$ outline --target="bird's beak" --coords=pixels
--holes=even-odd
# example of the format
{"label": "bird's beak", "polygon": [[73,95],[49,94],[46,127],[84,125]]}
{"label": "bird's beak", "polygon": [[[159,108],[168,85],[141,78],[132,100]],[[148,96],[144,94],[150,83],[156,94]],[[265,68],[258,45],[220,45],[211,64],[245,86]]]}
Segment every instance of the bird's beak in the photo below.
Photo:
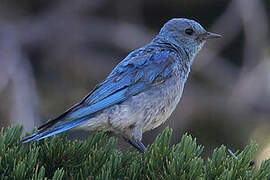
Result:
{"label": "bird's beak", "polygon": [[205,32],[207,33],[204,33],[200,35],[202,37],[199,37],[203,40],[211,39],[218,38],[222,38],[222,36],[218,34],[209,32]]}

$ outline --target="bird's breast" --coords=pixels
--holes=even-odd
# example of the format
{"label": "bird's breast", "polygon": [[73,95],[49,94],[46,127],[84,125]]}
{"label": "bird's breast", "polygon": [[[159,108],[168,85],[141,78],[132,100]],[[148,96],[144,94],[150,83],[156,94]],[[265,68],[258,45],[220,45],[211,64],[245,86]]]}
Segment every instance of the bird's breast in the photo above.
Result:
{"label": "bird's breast", "polygon": [[154,87],[148,91],[143,95],[144,99],[148,99],[148,102],[145,101],[145,104],[143,108],[143,122],[142,120],[143,126],[143,130],[144,132],[155,128],[159,126],[167,120],[171,114],[175,109],[180,100],[184,86],[186,80],[180,79],[176,76],[173,76],[169,79],[168,79],[162,84],[156,87]]}

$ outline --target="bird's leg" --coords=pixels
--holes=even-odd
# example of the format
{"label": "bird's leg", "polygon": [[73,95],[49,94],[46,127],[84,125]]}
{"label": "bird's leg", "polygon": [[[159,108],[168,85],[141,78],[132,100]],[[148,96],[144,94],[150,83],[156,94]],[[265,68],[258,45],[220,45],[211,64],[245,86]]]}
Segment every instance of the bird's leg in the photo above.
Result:
{"label": "bird's leg", "polygon": [[128,142],[134,147],[142,153],[144,152],[146,148],[142,142],[137,140],[131,139],[127,139],[127,143]]}
{"label": "bird's leg", "polygon": [[142,153],[144,152],[146,148],[142,142],[141,143],[142,135],[142,129],[140,128],[134,128],[134,131],[131,138],[128,138],[124,137],[125,140],[138,150]]}

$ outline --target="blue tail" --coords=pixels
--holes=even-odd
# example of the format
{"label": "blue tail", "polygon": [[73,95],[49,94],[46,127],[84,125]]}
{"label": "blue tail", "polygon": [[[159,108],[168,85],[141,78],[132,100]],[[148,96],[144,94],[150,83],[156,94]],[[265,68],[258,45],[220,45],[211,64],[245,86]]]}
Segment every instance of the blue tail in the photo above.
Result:
{"label": "blue tail", "polygon": [[[68,122],[65,123],[61,125],[57,125],[57,123],[53,125],[49,124],[51,125],[48,127],[45,126],[45,127],[32,135],[24,138],[22,141],[24,143],[26,143],[32,141],[38,141],[45,138],[55,135],[68,130],[79,125],[90,119],[91,117],[87,116],[89,117],[84,117],[80,119],[75,120]],[[44,126],[43,124],[42,128]]]}

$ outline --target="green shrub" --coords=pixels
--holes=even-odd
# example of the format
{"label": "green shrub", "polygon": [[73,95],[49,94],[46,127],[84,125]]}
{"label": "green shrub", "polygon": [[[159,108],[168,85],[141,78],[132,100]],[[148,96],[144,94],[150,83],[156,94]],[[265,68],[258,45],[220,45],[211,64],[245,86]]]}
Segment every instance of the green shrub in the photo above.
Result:
{"label": "green shrub", "polygon": [[167,128],[158,136],[153,144],[142,154],[136,151],[128,152],[121,152],[114,147],[116,143],[115,138],[109,137],[104,133],[100,132],[90,135],[88,139],[83,141],[69,141],[64,134],[38,142],[23,144],[19,141],[23,129],[20,125],[1,130],[0,136],[0,180],[11,179],[19,180],[24,179],[52,179],[56,180],[61,179],[124,179],[129,180],[136,179],[162,179],[166,180],[183,179],[199,179],[203,180],[224,179],[228,180],[241,179],[270,179],[270,160],[264,161],[258,170],[254,166],[250,166],[257,148],[256,144],[252,143],[235,157],[227,153],[225,145],[215,149],[212,156],[205,160],[200,156],[203,150],[202,146],[197,145],[196,140],[189,135],[185,134],[180,141],[180,143],[175,145],[170,145],[172,130]]}

